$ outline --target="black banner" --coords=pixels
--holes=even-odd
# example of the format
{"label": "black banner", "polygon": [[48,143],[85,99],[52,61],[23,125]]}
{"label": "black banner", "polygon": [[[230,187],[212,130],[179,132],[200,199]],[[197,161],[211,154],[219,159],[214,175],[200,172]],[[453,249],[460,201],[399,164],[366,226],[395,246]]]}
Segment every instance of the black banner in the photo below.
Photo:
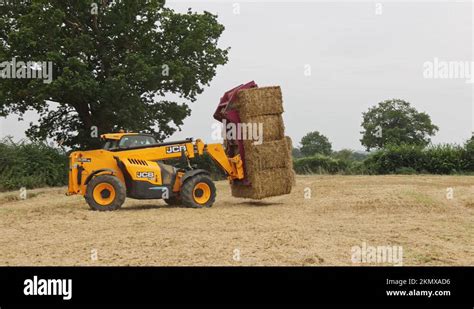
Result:
{"label": "black banner", "polygon": [[432,306],[454,304],[458,307],[474,308],[474,267],[272,267],[234,267],[230,268],[214,267],[208,268],[192,267],[4,267],[0,270],[0,308],[7,309],[14,304],[50,304],[63,305],[127,303],[142,304],[171,304],[222,303],[241,304],[247,303],[310,304],[316,303],[339,304],[412,304]]}

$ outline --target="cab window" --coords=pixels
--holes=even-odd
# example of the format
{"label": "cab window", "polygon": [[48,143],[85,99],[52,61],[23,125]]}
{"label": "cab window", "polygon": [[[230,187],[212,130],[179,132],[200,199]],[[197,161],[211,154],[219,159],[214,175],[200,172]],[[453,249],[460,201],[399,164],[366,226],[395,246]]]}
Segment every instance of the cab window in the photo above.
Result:
{"label": "cab window", "polygon": [[119,148],[118,147],[118,140],[107,140],[104,145],[103,148],[103,149],[107,150],[111,150]]}
{"label": "cab window", "polygon": [[145,136],[135,135],[133,136],[123,136],[120,140],[118,144],[118,148],[123,149],[131,148],[140,147],[156,144],[156,141],[154,137],[150,136]]}

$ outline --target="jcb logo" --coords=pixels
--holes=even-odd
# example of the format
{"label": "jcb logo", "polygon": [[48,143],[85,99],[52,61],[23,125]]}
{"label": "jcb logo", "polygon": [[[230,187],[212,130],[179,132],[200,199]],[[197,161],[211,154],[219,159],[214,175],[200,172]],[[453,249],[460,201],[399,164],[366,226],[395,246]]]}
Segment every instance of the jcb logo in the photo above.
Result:
{"label": "jcb logo", "polygon": [[170,146],[166,148],[166,153],[168,154],[175,153],[183,151],[186,151],[186,146],[182,145],[180,146]]}
{"label": "jcb logo", "polygon": [[154,172],[137,172],[137,178],[142,178],[151,179],[155,177]]}

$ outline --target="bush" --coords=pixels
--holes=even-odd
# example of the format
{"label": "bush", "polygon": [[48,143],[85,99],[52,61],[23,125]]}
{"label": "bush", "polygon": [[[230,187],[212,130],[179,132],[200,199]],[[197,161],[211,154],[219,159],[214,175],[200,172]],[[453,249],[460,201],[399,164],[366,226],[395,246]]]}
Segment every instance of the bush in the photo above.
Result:
{"label": "bush", "polygon": [[414,169],[410,167],[400,167],[402,168],[398,168],[395,172],[396,174],[407,175],[412,175],[417,174],[417,171]]}
{"label": "bush", "polygon": [[364,175],[369,174],[369,170],[368,172],[366,165],[363,163],[365,162],[357,161],[352,161],[349,168],[347,172],[347,174],[356,175]]}
{"label": "bush", "polygon": [[362,152],[357,152],[350,149],[341,149],[343,150],[336,151],[331,154],[331,158],[332,157],[336,159],[352,161],[358,161],[362,162],[367,156],[367,154]]}
{"label": "bush", "polygon": [[364,162],[367,169],[371,174],[394,174],[398,169],[411,167],[416,172],[420,172],[421,168],[424,164],[423,147],[410,145],[395,146],[391,145],[386,148],[370,154]]}
{"label": "bush", "polygon": [[472,150],[468,149],[467,144],[465,148],[460,146],[447,144],[443,145],[433,146],[425,148],[418,146],[409,145],[391,146],[371,154],[364,162],[365,167],[370,174],[393,174],[404,173],[411,174],[420,173],[443,174],[468,173],[474,171]]}
{"label": "bush", "polygon": [[465,151],[463,159],[465,163],[465,168],[469,171],[474,172],[474,137],[470,139],[470,140],[466,142],[465,147]]}
{"label": "bush", "polygon": [[460,173],[467,170],[467,163],[464,159],[465,155],[465,149],[459,146],[445,145],[439,145],[441,146],[430,147],[425,150],[425,164],[424,169],[430,173],[437,174],[451,174]]}
{"label": "bush", "polygon": [[15,144],[10,140],[4,139],[0,141],[0,191],[21,189],[21,187],[30,188],[49,186],[61,186],[67,184],[68,176],[68,158],[66,153],[60,150],[50,147],[43,143],[30,143],[22,142]]}
{"label": "bush", "polygon": [[294,169],[297,174],[315,174],[313,173],[322,174],[330,174],[347,173],[351,164],[351,162],[347,160],[341,160],[322,155],[314,155],[316,156],[307,157],[294,160]]}

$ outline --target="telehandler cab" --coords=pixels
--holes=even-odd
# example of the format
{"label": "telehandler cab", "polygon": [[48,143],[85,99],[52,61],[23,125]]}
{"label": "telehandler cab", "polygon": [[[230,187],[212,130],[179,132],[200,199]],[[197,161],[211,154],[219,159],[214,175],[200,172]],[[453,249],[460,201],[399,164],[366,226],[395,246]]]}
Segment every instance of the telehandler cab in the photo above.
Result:
{"label": "telehandler cab", "polygon": [[[137,199],[164,199],[167,204],[174,205],[181,204],[186,207],[198,208],[212,206],[216,196],[216,189],[208,171],[201,169],[192,169],[189,164],[189,159],[202,155],[206,153],[224,170],[230,180],[240,180],[244,178],[244,172],[243,163],[239,154],[232,157],[228,157],[222,144],[205,144],[199,139],[195,140],[189,139],[158,144],[152,134],[122,133],[105,134],[100,136],[105,142],[102,149],[87,151],[78,151],[71,153],[70,159],[68,195],[81,194],[93,210],[106,211],[119,209],[124,202],[126,197]],[[187,160],[188,168],[179,169],[164,162],[168,160],[181,158]]]}

